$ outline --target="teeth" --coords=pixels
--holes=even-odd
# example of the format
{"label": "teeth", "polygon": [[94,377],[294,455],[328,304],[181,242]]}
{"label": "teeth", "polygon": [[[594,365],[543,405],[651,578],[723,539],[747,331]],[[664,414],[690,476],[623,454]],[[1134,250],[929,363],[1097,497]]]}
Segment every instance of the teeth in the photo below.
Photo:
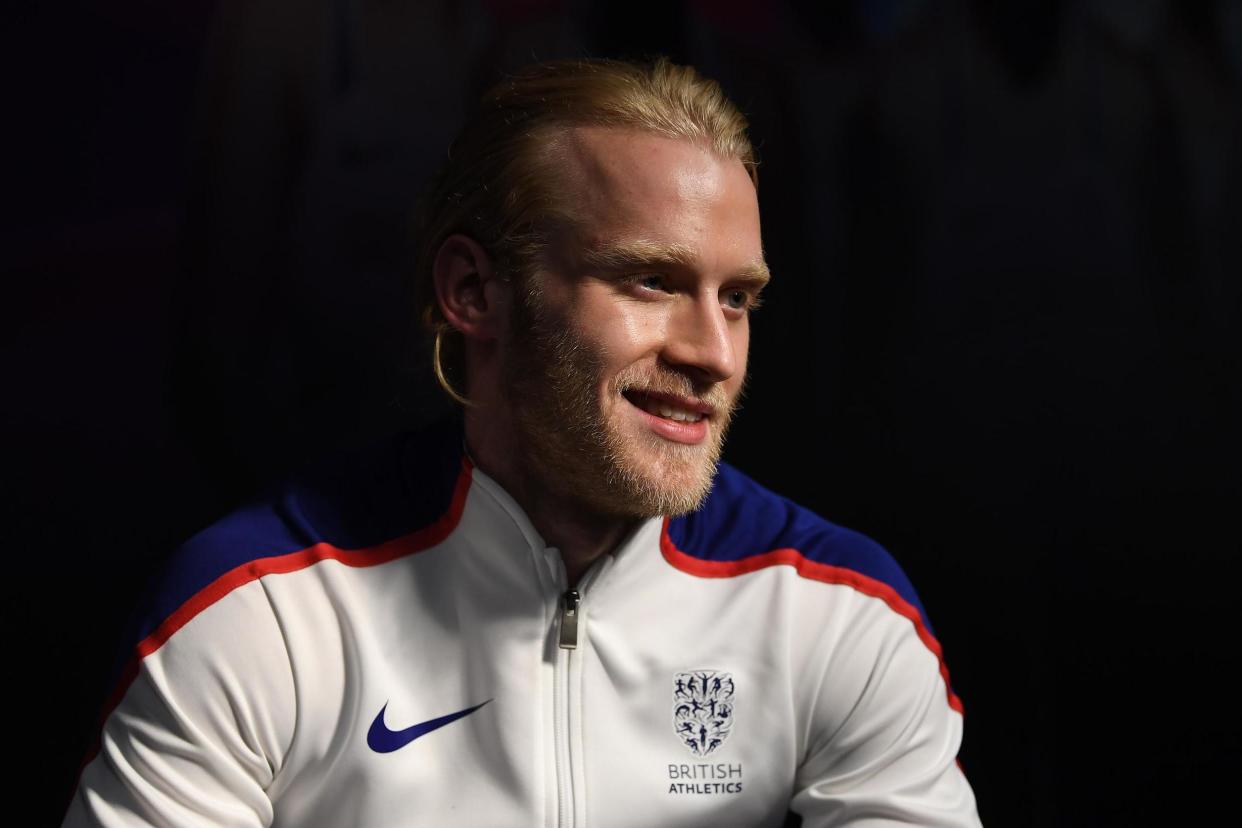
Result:
{"label": "teeth", "polygon": [[697,422],[703,418],[702,414],[672,407],[665,402],[651,400],[641,396],[639,400],[642,408],[650,413],[675,421],[692,423]]}

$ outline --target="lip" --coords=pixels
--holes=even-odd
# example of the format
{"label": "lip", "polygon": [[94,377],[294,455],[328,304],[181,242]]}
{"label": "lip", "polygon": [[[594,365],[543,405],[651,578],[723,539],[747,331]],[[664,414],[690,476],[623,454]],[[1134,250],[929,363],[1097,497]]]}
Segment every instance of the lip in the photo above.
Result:
{"label": "lip", "polygon": [[644,421],[648,427],[658,435],[675,442],[692,445],[700,444],[705,440],[708,432],[708,422],[713,410],[711,406],[706,404],[684,398],[666,394],[639,392],[651,399],[667,402],[703,415],[703,419],[693,423],[675,421],[651,414],[623,395],[627,403]]}
{"label": "lip", "polygon": [[636,389],[632,392],[656,401],[662,401],[674,406],[688,410],[702,415],[706,418],[710,418],[714,414],[715,408],[704,401],[661,392],[651,392]]}

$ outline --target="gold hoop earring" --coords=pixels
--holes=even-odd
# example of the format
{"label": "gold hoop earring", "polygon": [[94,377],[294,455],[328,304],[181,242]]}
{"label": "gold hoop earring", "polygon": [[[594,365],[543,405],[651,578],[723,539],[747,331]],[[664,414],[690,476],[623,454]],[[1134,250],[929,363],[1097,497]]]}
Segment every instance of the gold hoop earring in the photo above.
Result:
{"label": "gold hoop earring", "polygon": [[438,325],[435,330],[433,346],[433,371],[440,386],[453,400],[465,407],[473,407],[473,403],[454,389],[448,379],[443,369],[442,360],[442,338],[448,326],[444,325]]}

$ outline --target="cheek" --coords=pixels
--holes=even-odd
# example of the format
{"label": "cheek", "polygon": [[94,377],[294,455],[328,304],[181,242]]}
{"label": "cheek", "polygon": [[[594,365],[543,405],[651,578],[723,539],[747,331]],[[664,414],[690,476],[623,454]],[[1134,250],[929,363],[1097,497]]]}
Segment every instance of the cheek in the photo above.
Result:
{"label": "cheek", "polygon": [[614,373],[642,360],[646,356],[657,352],[667,327],[667,314],[661,313],[658,307],[635,302],[613,301],[590,309],[584,308],[578,319],[578,331],[581,341],[589,344],[599,358],[606,373]]}
{"label": "cheek", "polygon": [[614,319],[610,338],[613,340],[618,353],[623,359],[633,360],[649,352],[657,351],[661,342],[665,339],[668,327],[668,313],[662,309],[654,306],[643,307],[636,304],[622,310]]}

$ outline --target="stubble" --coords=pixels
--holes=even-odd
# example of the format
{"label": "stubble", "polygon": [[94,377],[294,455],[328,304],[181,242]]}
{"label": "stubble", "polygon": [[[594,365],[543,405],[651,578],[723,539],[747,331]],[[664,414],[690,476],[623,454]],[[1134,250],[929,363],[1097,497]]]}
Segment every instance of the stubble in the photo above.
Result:
{"label": "stubble", "polygon": [[[513,318],[514,339],[508,351],[505,392],[518,432],[519,461],[527,478],[546,491],[600,515],[639,518],[685,514],[698,508],[711,490],[726,433],[736,403],[720,384],[705,385],[682,373],[657,365],[632,364],[610,379],[606,397],[612,409],[605,411],[597,392],[604,369],[602,359],[590,343],[575,332],[568,321],[544,306],[536,292],[522,291]],[[715,410],[704,444],[690,445],[669,441],[643,428],[636,434],[623,408],[630,405],[620,394],[628,389],[693,397],[707,401]]]}

